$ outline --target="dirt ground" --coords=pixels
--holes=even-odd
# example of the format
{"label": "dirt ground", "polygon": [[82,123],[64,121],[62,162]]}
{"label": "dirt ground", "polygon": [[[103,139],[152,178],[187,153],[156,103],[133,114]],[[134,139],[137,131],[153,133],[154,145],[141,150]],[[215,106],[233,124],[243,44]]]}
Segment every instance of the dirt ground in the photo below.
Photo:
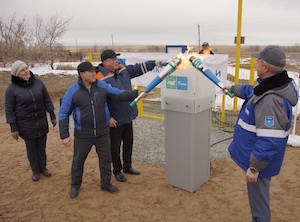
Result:
{"label": "dirt ground", "polygon": [[[142,173],[138,176],[126,174],[127,182],[121,183],[112,178],[112,183],[120,189],[119,194],[110,194],[100,189],[99,182],[99,172],[96,151],[92,150],[86,162],[82,186],[76,199],[69,199],[70,179],[70,171],[73,148],[65,148],[60,141],[57,127],[50,129],[47,146],[48,168],[53,174],[51,178],[41,177],[40,182],[32,182],[31,177],[31,172],[26,154],[25,145],[23,140],[16,141],[11,137],[9,127],[5,122],[4,107],[4,100],[5,90],[10,81],[10,73],[0,73],[0,200],[0,221],[105,221],[109,222],[120,221],[141,221],[192,222],[196,221],[207,222],[221,222],[228,221],[232,222],[251,221],[251,219],[244,178],[244,173],[230,158],[222,159],[213,159],[209,181],[204,184],[193,193],[188,192],[165,183],[165,168],[136,161],[132,165]],[[288,147],[280,175],[273,178],[271,184],[271,206],[273,222],[295,222],[300,220],[300,148]],[[69,85],[76,81],[77,76],[66,76],[49,75],[40,77],[48,89],[58,112],[59,100]],[[297,126],[297,136],[300,133]]]}

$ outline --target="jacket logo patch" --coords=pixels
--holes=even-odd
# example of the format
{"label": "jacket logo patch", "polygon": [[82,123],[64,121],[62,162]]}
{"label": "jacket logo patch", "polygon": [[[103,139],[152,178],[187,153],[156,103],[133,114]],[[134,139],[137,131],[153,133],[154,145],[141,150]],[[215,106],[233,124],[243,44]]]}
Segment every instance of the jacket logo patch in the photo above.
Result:
{"label": "jacket logo patch", "polygon": [[274,117],[272,116],[266,116],[265,119],[265,126],[267,126],[269,128],[273,126],[274,124]]}
{"label": "jacket logo patch", "polygon": [[246,107],[245,111],[247,115],[249,115],[249,111]]}

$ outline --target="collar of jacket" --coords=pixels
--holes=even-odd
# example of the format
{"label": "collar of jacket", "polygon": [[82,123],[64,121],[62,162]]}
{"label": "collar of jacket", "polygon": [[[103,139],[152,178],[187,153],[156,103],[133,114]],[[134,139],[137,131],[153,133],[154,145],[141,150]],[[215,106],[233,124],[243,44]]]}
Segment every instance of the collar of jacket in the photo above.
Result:
{"label": "collar of jacket", "polygon": [[30,78],[28,80],[24,80],[18,77],[12,75],[11,77],[11,81],[12,83],[21,87],[33,86],[32,85],[34,84],[35,78],[34,74],[30,71]]}
{"label": "collar of jacket", "polygon": [[286,85],[292,81],[292,79],[288,77],[286,70],[284,70],[284,71],[280,73],[265,79],[259,79],[257,80],[261,83],[255,87],[254,86],[254,91],[253,91],[255,95],[261,95],[265,92],[274,88],[275,88]]}
{"label": "collar of jacket", "polygon": [[100,72],[103,76],[104,77],[111,75],[115,75],[116,73],[120,73],[122,70],[126,68],[127,67],[122,64],[119,64],[119,65],[118,69],[114,72],[113,72],[109,70],[105,67],[104,68],[103,63],[102,63],[98,65],[98,69],[97,72]]}
{"label": "collar of jacket", "polygon": [[[80,76],[78,78],[78,84],[84,89],[88,91],[88,90],[83,83],[83,82]],[[91,84],[91,88],[89,89],[94,89],[97,84],[97,80],[98,82],[97,78],[95,82]]]}

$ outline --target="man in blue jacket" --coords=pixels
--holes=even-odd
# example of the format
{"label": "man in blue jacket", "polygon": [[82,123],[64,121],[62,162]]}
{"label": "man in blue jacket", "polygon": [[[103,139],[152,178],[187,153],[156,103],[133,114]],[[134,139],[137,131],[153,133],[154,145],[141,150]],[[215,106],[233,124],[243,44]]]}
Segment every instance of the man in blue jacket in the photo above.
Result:
{"label": "man in blue jacket", "polygon": [[[139,175],[140,172],[132,168],[132,157],[133,135],[133,131],[132,120],[136,118],[138,114],[137,106],[131,107],[129,102],[120,102],[108,100],[108,106],[111,117],[109,121],[110,131],[113,172],[117,180],[124,183],[126,179],[122,172],[122,168],[124,173]],[[131,79],[142,75],[150,71],[156,66],[161,66],[161,61],[155,60],[147,61],[143,63],[137,63],[134,65],[130,65],[126,66],[119,63],[117,58],[120,54],[115,53],[113,50],[109,49],[102,52],[101,57],[102,63],[98,65],[97,79],[102,79],[113,87],[124,90],[131,90],[132,85],[131,83]],[[122,152],[123,166],[120,157],[120,150],[121,142],[123,142],[123,148]]]}
{"label": "man in blue jacket", "polygon": [[69,117],[73,112],[74,126],[74,150],[71,173],[72,182],[71,183],[70,198],[74,198],[78,196],[78,190],[81,186],[84,167],[84,163],[93,145],[95,145],[99,161],[99,166],[101,177],[101,189],[114,194],[120,190],[111,184],[111,159],[110,142],[108,121],[110,117],[107,104],[107,100],[116,101],[131,101],[139,95],[142,91],[122,90],[112,87],[103,81],[98,81],[96,78],[95,68],[90,62],[82,62],[77,69],[79,76],[78,81],[69,87],[63,98],[59,113],[59,127],[60,137],[64,146],[70,147],[71,141],[69,131]]}
{"label": "man in blue jacket", "polygon": [[286,64],[286,56],[282,49],[276,46],[269,45],[260,52],[252,53],[252,56],[258,59],[256,65],[259,85],[253,86],[246,84],[238,84],[234,86],[227,86],[223,88],[229,90],[239,97],[245,100],[238,117],[234,130],[234,135],[233,140],[229,147],[231,157],[245,172],[249,201],[252,215],[252,221],[261,222],[268,222],[271,220],[270,203],[270,185],[271,177],[276,176],[280,171],[282,164],[286,147],[292,120],[292,106],[295,106],[298,100],[298,93],[293,80],[289,78],[287,72],[284,68]]}

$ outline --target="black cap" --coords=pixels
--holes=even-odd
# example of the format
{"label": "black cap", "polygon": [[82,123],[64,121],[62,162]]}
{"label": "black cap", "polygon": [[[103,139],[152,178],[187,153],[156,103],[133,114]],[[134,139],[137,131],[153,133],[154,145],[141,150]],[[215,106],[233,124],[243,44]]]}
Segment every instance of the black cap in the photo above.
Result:
{"label": "black cap", "polygon": [[209,43],[208,42],[204,42],[203,41],[202,46],[209,46]]}
{"label": "black cap", "polygon": [[109,49],[108,50],[104,50],[101,55],[100,57],[102,62],[107,59],[110,58],[114,58],[120,55],[120,54],[115,53],[113,50]]}
{"label": "black cap", "polygon": [[79,72],[90,71],[96,70],[96,66],[95,68],[90,62],[85,61],[85,62],[80,63],[77,68],[77,69],[79,75],[81,73]]}

